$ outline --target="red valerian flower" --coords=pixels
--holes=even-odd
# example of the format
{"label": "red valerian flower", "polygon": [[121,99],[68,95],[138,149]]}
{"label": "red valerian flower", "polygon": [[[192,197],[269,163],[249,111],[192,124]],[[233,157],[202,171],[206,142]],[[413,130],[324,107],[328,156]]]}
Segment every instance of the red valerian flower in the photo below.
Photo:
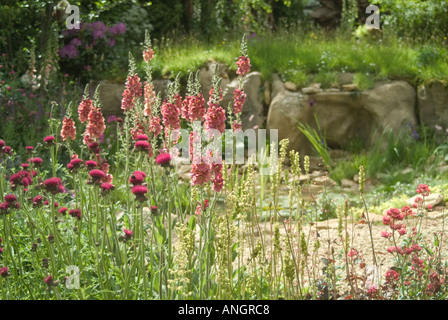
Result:
{"label": "red valerian flower", "polygon": [[385,275],[386,279],[386,282],[391,283],[391,282],[398,281],[399,277],[399,273],[398,273],[394,270],[391,269],[387,271]]}
{"label": "red valerian flower", "polygon": [[429,185],[424,184],[420,184],[417,189],[416,191],[417,193],[422,195],[423,196],[429,196],[430,192],[430,190],[428,186]]}

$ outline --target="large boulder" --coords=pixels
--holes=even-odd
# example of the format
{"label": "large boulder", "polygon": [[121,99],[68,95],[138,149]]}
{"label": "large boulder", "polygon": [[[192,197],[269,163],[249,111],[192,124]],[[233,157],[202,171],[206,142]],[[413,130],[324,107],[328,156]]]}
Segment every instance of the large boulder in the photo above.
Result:
{"label": "large boulder", "polygon": [[397,133],[404,125],[411,123],[415,125],[417,120],[415,112],[416,98],[415,89],[408,83],[404,81],[392,81],[394,82],[379,83],[371,90],[369,90],[363,93],[363,107],[373,117],[374,123],[374,128],[378,128],[381,132],[385,130],[392,130]]}
{"label": "large boulder", "polygon": [[448,127],[448,86],[444,86],[442,82],[437,81],[431,83],[427,85],[423,85],[418,91],[418,102],[419,114],[420,118],[424,125],[433,127],[435,125],[439,125],[444,127]]}
{"label": "large boulder", "polygon": [[[125,88],[125,83],[118,83],[105,80],[97,82],[92,81],[90,84],[90,94],[92,98],[98,85],[100,85],[100,100],[102,107],[102,112],[104,116],[115,115],[122,115],[123,111],[121,108],[122,95]],[[153,80],[154,89],[156,93],[161,92],[162,99],[164,98],[168,90],[168,87],[171,82],[170,80],[162,79],[160,80]]]}
{"label": "large boulder", "polygon": [[[243,83],[245,93],[247,94],[246,100],[243,107],[241,115],[242,125],[244,130],[258,126],[260,128],[264,125],[265,119],[263,109],[263,94],[260,90],[261,84],[261,74],[258,72],[251,72],[245,76]],[[227,110],[229,103],[233,105],[234,98],[233,93],[238,85],[238,79],[234,79],[231,83],[224,87],[223,90],[225,93],[222,103],[222,107]]]}
{"label": "large boulder", "polygon": [[212,81],[216,66],[218,66],[218,76],[222,78],[221,84],[221,88],[225,88],[231,81],[229,75],[229,70],[226,64],[214,61],[209,61],[205,66],[199,69],[200,82],[204,99],[208,102],[209,94],[212,85]]}
{"label": "large boulder", "polygon": [[303,98],[302,94],[299,92],[292,92],[280,87],[278,81],[275,90],[275,95],[272,100],[269,109],[267,119],[267,130],[275,129],[278,130],[278,140],[289,139],[289,149],[297,150],[303,154],[310,153],[312,149],[311,146],[305,136],[299,131],[298,126],[300,122],[308,123],[311,116],[312,111]]}
{"label": "large boulder", "polygon": [[270,129],[278,129],[279,139],[290,138],[290,148],[302,153],[309,153],[313,150],[308,140],[298,129],[299,123],[308,124],[313,128],[317,127],[314,117],[318,119],[321,131],[325,135],[327,143],[331,148],[345,148],[352,139],[360,138],[367,143],[371,142],[377,130],[381,133],[386,130],[397,132],[406,124],[416,122],[415,109],[415,92],[412,86],[403,81],[393,81],[395,82],[379,83],[371,90],[350,92],[343,92],[325,91],[313,94],[305,94],[281,89],[273,99],[270,106],[266,125]]}

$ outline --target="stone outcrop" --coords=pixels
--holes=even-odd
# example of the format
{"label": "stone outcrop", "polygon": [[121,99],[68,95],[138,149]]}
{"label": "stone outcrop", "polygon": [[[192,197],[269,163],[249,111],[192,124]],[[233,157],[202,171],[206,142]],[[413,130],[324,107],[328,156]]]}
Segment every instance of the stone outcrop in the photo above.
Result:
{"label": "stone outcrop", "polygon": [[434,82],[427,85],[420,87],[418,91],[418,104],[419,110],[418,110],[421,121],[427,126],[434,127],[434,125],[438,125],[447,128],[448,126],[448,86],[444,86],[442,82]]}
{"label": "stone outcrop", "polygon": [[405,81],[393,81],[395,82],[378,83],[372,90],[348,92],[320,91],[305,90],[305,92],[317,92],[310,94],[306,94],[298,92],[292,92],[282,89],[273,99],[270,106],[267,121],[268,129],[279,129],[279,139],[290,138],[290,148],[308,154],[312,149],[308,140],[298,129],[299,123],[308,124],[312,127],[316,127],[314,117],[316,116],[320,124],[321,132],[325,134],[327,144],[332,148],[345,148],[351,139],[360,138],[366,142],[370,142],[377,130],[379,134],[386,130],[392,130],[397,132],[409,122],[416,123],[415,108],[415,89]]}
{"label": "stone outcrop", "polygon": [[[259,128],[263,127],[265,120],[263,102],[263,95],[260,91],[261,83],[261,74],[258,72],[251,72],[245,76],[243,84],[244,86],[244,90],[247,95],[246,100],[241,115],[243,130],[250,128]],[[234,95],[232,94],[238,85],[238,79],[234,79],[231,83],[224,87],[223,91],[227,93],[224,96],[221,106],[227,110],[229,103],[233,104]]]}
{"label": "stone outcrop", "polygon": [[[122,95],[125,88],[125,84],[121,83],[117,83],[104,80],[103,81],[95,82],[92,81],[90,84],[90,94],[92,98],[98,85],[100,85],[100,100],[102,107],[102,112],[105,117],[112,115],[122,115],[123,113],[121,107]],[[153,80],[154,89],[156,93],[161,92],[162,100],[168,91],[168,87],[171,82],[170,80],[165,80]]]}

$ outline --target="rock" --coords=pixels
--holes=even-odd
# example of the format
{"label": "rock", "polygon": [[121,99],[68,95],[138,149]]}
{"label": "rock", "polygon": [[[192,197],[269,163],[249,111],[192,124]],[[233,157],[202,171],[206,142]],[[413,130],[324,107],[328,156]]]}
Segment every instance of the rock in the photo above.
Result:
{"label": "rock", "polygon": [[337,89],[339,91],[341,89],[340,85],[336,83],[332,83],[330,87],[332,89]]}
{"label": "rock", "polygon": [[[100,85],[100,100],[102,107],[101,109],[104,116],[106,117],[110,115],[123,115],[123,111],[121,108],[122,95],[125,88],[125,84],[112,82],[104,80],[98,82],[90,81],[90,95],[92,99],[97,86]],[[164,98],[168,90],[168,87],[171,82],[171,80],[161,79],[159,80],[153,80],[154,89],[157,95],[160,91],[162,99]]]}
{"label": "rock", "polygon": [[404,81],[395,81],[387,83],[379,84],[371,90],[366,91],[363,100],[364,109],[368,111],[372,115],[375,125],[381,130],[390,129],[397,133],[402,128],[404,124],[412,123],[416,123],[415,107],[416,95],[414,88],[408,83]]}
{"label": "rock", "polygon": [[342,179],[341,182],[341,186],[345,188],[354,188],[352,187],[357,186],[357,184],[351,180],[347,179]]}
{"label": "rock", "polygon": [[161,98],[163,102],[163,98],[164,100],[168,92],[168,86],[173,82],[167,79],[157,79],[152,81],[154,86],[154,89],[157,95],[160,91],[161,93]]}
{"label": "rock", "polygon": [[280,88],[279,84],[274,81],[273,86],[273,98],[270,105],[267,120],[267,129],[278,129],[278,141],[287,138],[289,139],[289,150],[294,150],[298,151],[303,155],[311,153],[312,149],[310,144],[306,137],[298,130],[298,124],[301,122],[308,123],[312,115],[312,111],[299,92],[292,92],[288,91],[283,88]]}
{"label": "rock", "polygon": [[319,93],[323,91],[321,88],[321,84],[319,83],[314,83],[316,84],[312,84],[308,87],[303,88],[302,91],[303,94],[308,94],[310,95]]}
{"label": "rock", "polygon": [[325,176],[325,173],[319,170],[314,170],[308,175],[312,178],[310,179],[314,179],[316,178]]}
{"label": "rock", "polygon": [[276,97],[278,93],[283,92],[285,89],[284,85],[280,78],[278,74],[273,74],[272,77],[272,88],[271,101]]}
{"label": "rock", "polygon": [[405,175],[408,174],[412,173],[414,171],[413,169],[408,167],[401,171],[401,174]]}
{"label": "rock", "polygon": [[265,105],[269,105],[271,101],[271,94],[270,85],[269,81],[266,80],[264,84],[264,101]]}
{"label": "rock", "polygon": [[338,229],[339,223],[338,219],[329,219],[325,221],[318,222],[315,224],[315,228],[318,230],[319,230]]}
{"label": "rock", "polygon": [[[261,74],[258,72],[251,72],[245,76],[243,84],[245,93],[248,94],[242,110],[241,117],[243,126],[243,130],[256,127],[261,128],[264,124],[265,120],[262,100],[264,99],[260,91],[261,83]],[[234,79],[231,83],[224,87],[226,92],[223,99],[222,105],[225,110],[229,104],[232,103],[234,98],[233,93],[238,85],[238,79]]]}
{"label": "rock", "polygon": [[122,83],[116,83],[108,81],[102,80],[104,81],[94,82],[92,81],[90,84],[90,88],[91,98],[93,98],[93,95],[98,85],[100,85],[100,94],[99,96],[102,107],[101,108],[103,115],[106,117],[110,115],[122,115],[123,113],[121,107],[122,94],[125,89],[125,85]]}
{"label": "rock", "polygon": [[336,182],[327,176],[321,176],[323,177],[318,177],[313,179],[313,183],[316,185],[327,186],[333,186],[337,185]]}
{"label": "rock", "polygon": [[284,83],[285,90],[286,89],[290,91],[297,91],[297,87],[296,84],[295,84],[292,82],[288,81]]}
{"label": "rock", "polygon": [[356,84],[344,84],[346,85],[342,85],[342,91],[348,92],[355,91],[359,90]]}
{"label": "rock", "polygon": [[321,191],[323,190],[323,186],[319,185],[306,185],[302,186],[301,190],[304,197],[312,195],[316,195]]}
{"label": "rock", "polygon": [[[373,89],[365,91],[347,92],[322,92],[313,94],[312,98],[314,102],[313,106],[309,105],[310,96],[286,90],[280,90],[272,101],[268,112],[267,127],[271,129],[278,129],[279,140],[289,137],[290,143],[290,148],[298,151],[302,154],[310,154],[314,151],[308,140],[298,129],[298,123],[309,124],[312,128],[316,128],[314,114],[317,114],[321,132],[325,132],[327,145],[332,149],[344,149],[353,138],[360,138],[367,144],[381,136],[374,133],[391,130],[398,133],[406,123],[416,123],[416,116],[414,110],[416,94],[412,86],[404,81],[392,81],[394,82],[377,83]],[[302,90],[302,92],[316,92],[320,90],[319,85],[316,84]]]}
{"label": "rock", "polygon": [[439,125],[445,128],[448,127],[448,111],[447,107],[448,95],[448,87],[444,86],[442,82],[437,81],[431,83],[427,85],[423,85],[418,91],[418,106],[420,118],[424,125],[431,127],[434,127],[434,125]]}
{"label": "rock", "polygon": [[336,88],[331,88],[324,91],[327,92],[338,92],[341,90]]}
{"label": "rock", "polygon": [[[442,205],[444,201],[443,195],[439,193],[431,193],[430,195],[424,198],[424,207],[425,209],[428,205],[432,205],[434,207],[438,205]],[[406,199],[406,204],[411,207],[412,207],[415,202],[415,199],[419,197],[421,198],[423,196],[419,195],[417,195],[413,197],[407,200]]]}
{"label": "rock", "polygon": [[441,174],[448,172],[448,165],[443,165],[445,166],[441,166],[437,168],[437,171]]}
{"label": "rock", "polygon": [[[205,101],[208,101],[209,96],[209,92],[212,85],[212,80],[216,65],[218,67],[218,76],[222,78],[221,87],[224,91],[227,85],[231,82],[228,75],[229,71],[227,66],[225,64],[214,61],[209,61],[205,66],[199,69],[199,74],[202,91]],[[227,106],[225,104],[225,109]],[[233,95],[233,90],[232,93]]]}
{"label": "rock", "polygon": [[354,80],[354,73],[338,73],[337,76],[337,80],[338,84],[343,85],[352,84]]}

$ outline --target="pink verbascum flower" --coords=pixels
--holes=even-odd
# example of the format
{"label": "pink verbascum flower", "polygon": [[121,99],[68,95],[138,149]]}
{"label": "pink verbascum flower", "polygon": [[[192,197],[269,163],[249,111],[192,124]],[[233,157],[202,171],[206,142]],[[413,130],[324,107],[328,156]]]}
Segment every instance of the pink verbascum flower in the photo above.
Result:
{"label": "pink verbascum flower", "polygon": [[77,139],[76,138],[76,131],[75,122],[70,118],[64,117],[61,132],[61,136],[63,140],[64,141],[65,141],[69,138],[71,138],[73,140]]}
{"label": "pink verbascum flower", "polygon": [[81,123],[84,123],[88,121],[88,117],[90,112],[93,108],[93,103],[91,99],[87,98],[82,100],[78,108],[79,121],[80,119]]}
{"label": "pink verbascum flower", "polygon": [[149,129],[151,133],[153,133],[154,136],[158,136],[161,132],[163,128],[161,124],[160,117],[152,117],[150,120]]}
{"label": "pink verbascum flower", "polygon": [[166,128],[176,129],[180,129],[180,123],[179,112],[176,106],[169,102],[165,100],[161,107],[161,111],[163,119],[163,123]]}
{"label": "pink verbascum flower", "polygon": [[122,95],[121,109],[128,111],[132,109],[134,104],[134,98],[130,90],[129,89],[125,89]]}
{"label": "pink verbascum flower", "polygon": [[154,56],[154,52],[152,48],[149,47],[149,48],[143,51],[143,58],[146,63],[148,63],[152,60]]}
{"label": "pink verbascum flower", "polygon": [[234,97],[233,112],[236,114],[242,113],[241,112],[246,99],[247,95],[242,89],[238,88],[236,88],[233,93]]}
{"label": "pink verbascum flower", "polygon": [[141,84],[139,76],[136,74],[135,75],[129,76],[128,77],[126,83],[126,87],[130,92],[131,96],[134,98],[142,96],[142,84]]}
{"label": "pink verbascum flower", "polygon": [[202,185],[209,182],[212,176],[211,165],[202,162],[198,164],[193,162],[192,167],[190,172],[192,180],[191,181],[192,185]]}
{"label": "pink verbascum flower", "polygon": [[152,83],[145,82],[144,85],[144,115],[147,116],[151,116],[152,109],[156,102],[156,93],[155,95],[154,87]]}
{"label": "pink verbascum flower", "polygon": [[88,117],[89,123],[88,122],[86,129],[86,133],[90,135],[89,136],[91,139],[96,138],[100,138],[100,137],[104,132],[106,128],[105,121],[100,109],[98,108],[93,108],[90,112]]}
{"label": "pink verbascum flower", "polygon": [[205,122],[204,125],[205,129],[215,129],[221,132],[222,133],[224,133],[225,129],[225,119],[226,121],[225,111],[221,108],[223,107],[217,107],[213,106],[208,108],[205,118]]}
{"label": "pink verbascum flower", "polygon": [[245,56],[240,56],[238,59],[238,61],[236,63],[238,67],[237,72],[238,75],[243,76],[247,74],[250,70],[251,64],[250,66],[250,61],[249,57]]}
{"label": "pink verbascum flower", "polygon": [[193,96],[187,96],[184,100],[182,106],[182,117],[191,122],[197,120],[203,121],[205,119],[206,109],[205,105],[205,101],[201,93],[197,95]]}

